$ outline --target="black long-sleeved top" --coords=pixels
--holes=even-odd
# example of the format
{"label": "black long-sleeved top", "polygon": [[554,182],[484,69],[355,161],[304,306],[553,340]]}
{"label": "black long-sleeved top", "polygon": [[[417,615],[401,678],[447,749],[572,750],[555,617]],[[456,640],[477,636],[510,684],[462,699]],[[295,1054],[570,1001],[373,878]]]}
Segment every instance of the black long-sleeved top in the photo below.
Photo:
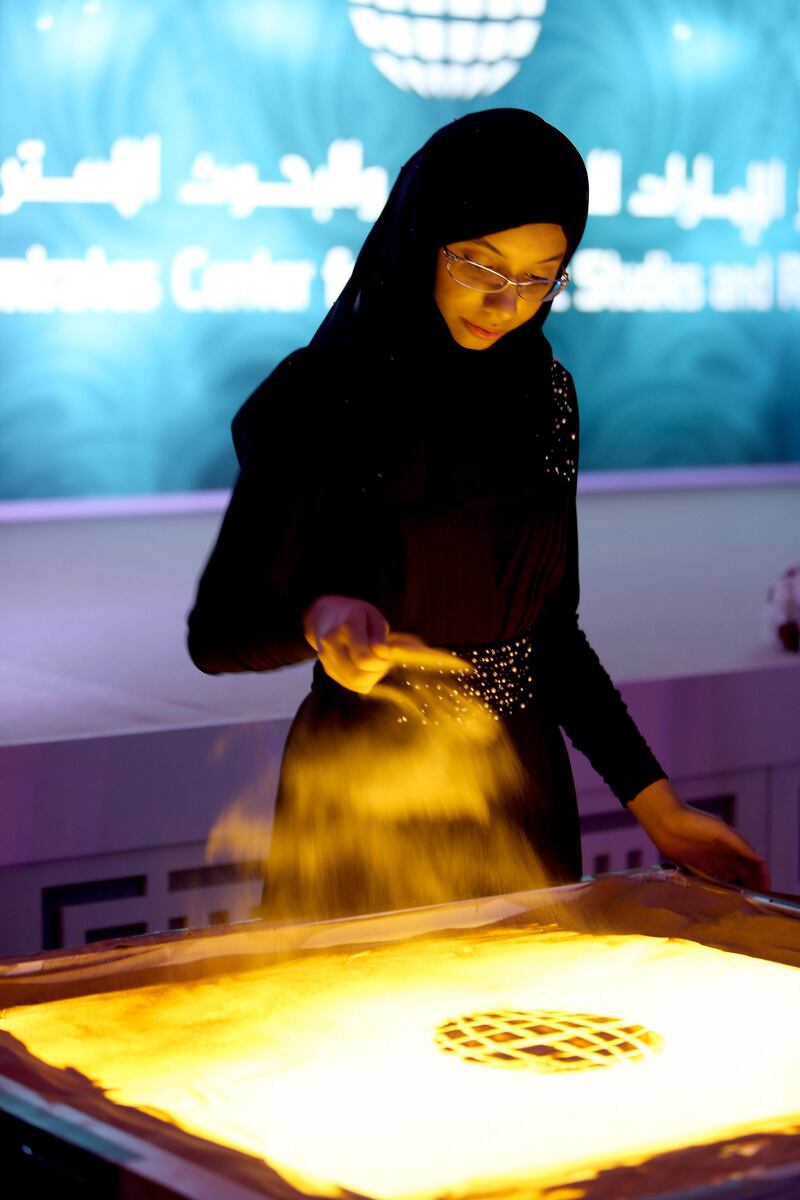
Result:
{"label": "black long-sleeved top", "polygon": [[[423,486],[418,486],[419,470],[385,480],[385,472],[366,462],[347,422],[347,405],[315,404],[310,391],[319,381],[317,366],[300,353],[285,361],[250,399],[233,424],[241,470],[189,619],[189,652],[196,665],[207,673],[271,670],[315,656],[303,635],[302,612],[318,594],[341,594],[367,599],[382,611],[393,629],[416,633],[430,644],[458,647],[492,644],[531,631],[535,649],[537,709],[563,728],[624,804],[665,774],[629,714],[622,699],[578,625],[578,559],[575,484],[578,448],[578,414],[571,377],[559,363],[553,366],[553,419],[540,448],[541,479],[527,494],[479,505],[436,488],[437,457],[429,448],[423,464]],[[439,463],[459,452],[442,438]]]}

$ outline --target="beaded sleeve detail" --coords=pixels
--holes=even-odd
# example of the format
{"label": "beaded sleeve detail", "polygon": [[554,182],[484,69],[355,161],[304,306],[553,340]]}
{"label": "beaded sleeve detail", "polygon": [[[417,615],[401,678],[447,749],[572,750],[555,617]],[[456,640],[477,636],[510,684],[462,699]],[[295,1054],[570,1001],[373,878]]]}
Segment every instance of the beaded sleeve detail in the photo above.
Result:
{"label": "beaded sleeve detail", "polygon": [[577,414],[574,396],[574,391],[568,371],[558,360],[554,358],[551,373],[554,403],[554,423],[550,441],[545,452],[545,471],[570,482],[576,479],[578,453]]}

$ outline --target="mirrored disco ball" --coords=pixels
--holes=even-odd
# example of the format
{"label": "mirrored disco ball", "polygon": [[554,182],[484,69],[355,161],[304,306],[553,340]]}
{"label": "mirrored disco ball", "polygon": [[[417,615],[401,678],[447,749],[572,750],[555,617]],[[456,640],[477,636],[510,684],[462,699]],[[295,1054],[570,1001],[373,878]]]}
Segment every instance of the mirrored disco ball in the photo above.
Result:
{"label": "mirrored disco ball", "polygon": [[371,53],[372,62],[388,80],[403,91],[413,91],[423,97],[470,99],[480,95],[491,95],[507,84],[518,72],[522,61],[534,50],[548,0],[349,0],[349,15],[357,38]]}

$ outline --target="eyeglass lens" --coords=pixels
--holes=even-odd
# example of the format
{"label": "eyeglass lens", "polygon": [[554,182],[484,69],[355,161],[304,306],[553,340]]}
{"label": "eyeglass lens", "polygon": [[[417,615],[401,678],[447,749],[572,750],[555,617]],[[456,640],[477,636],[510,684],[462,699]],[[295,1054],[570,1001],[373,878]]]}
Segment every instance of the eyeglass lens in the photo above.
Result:
{"label": "eyeglass lens", "polygon": [[[505,280],[498,274],[477,264],[460,260],[448,260],[448,268],[451,275],[456,281],[468,287],[485,292],[501,291],[507,286]],[[551,293],[555,293],[563,289],[564,284],[562,280],[547,280],[517,283],[516,289],[520,298],[530,301],[540,301]]]}

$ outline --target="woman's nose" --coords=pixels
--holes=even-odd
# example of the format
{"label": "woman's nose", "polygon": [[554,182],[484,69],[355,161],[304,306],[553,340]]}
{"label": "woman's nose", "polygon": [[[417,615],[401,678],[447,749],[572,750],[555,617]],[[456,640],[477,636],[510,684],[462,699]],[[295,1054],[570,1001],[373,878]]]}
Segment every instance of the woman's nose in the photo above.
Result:
{"label": "woman's nose", "polygon": [[484,295],[484,303],[493,310],[497,310],[515,315],[518,301],[518,295],[516,287],[508,285],[501,291],[486,293]]}

